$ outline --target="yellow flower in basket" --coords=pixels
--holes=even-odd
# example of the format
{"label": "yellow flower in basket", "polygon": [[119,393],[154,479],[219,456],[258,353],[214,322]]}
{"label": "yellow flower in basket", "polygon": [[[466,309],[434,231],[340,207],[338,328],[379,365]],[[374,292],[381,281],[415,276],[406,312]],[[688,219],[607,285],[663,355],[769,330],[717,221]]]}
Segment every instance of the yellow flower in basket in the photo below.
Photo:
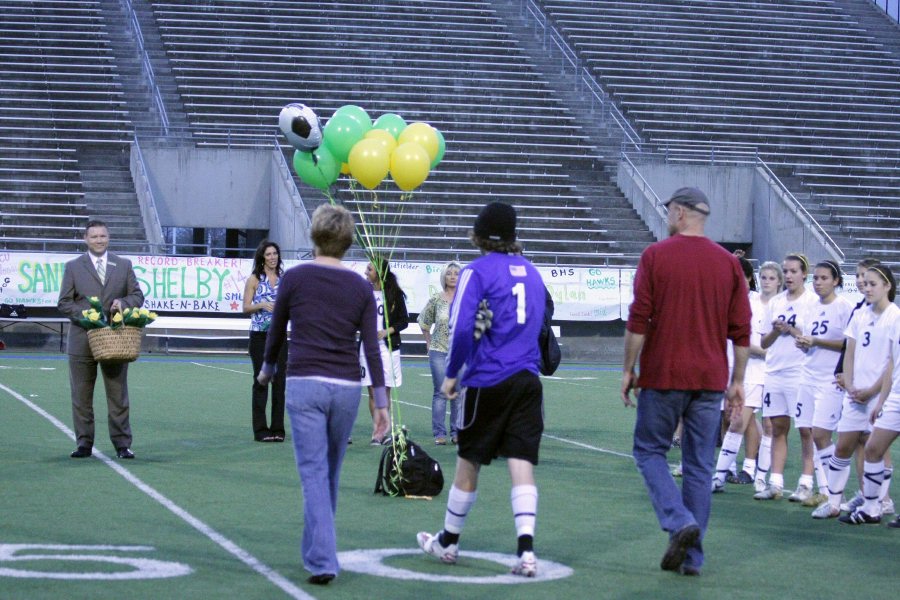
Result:
{"label": "yellow flower in basket", "polygon": [[120,313],[115,313],[112,318],[112,322],[115,324],[121,324],[123,320],[123,315]]}
{"label": "yellow flower in basket", "polygon": [[87,316],[90,321],[94,322],[98,322],[100,319],[100,314],[93,310],[90,310]]}

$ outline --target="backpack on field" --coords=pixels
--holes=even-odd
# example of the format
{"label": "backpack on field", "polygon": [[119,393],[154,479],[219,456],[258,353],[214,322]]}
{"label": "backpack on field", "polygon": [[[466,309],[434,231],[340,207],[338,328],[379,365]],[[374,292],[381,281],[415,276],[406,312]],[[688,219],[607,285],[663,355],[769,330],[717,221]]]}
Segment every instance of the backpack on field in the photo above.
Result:
{"label": "backpack on field", "polygon": [[385,448],[380,461],[374,493],[380,493],[391,496],[422,496],[431,497],[439,495],[443,488],[444,480],[439,463],[428,455],[419,445],[410,441],[403,433],[394,438],[393,443]]}

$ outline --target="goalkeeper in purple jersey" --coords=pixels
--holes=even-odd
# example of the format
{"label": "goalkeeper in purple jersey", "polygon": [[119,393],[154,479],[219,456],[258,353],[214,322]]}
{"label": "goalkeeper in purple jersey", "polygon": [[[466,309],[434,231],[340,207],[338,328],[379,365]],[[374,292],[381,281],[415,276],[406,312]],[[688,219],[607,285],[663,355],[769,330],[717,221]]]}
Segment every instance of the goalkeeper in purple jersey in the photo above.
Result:
{"label": "goalkeeper in purple jersey", "polygon": [[475,221],[472,242],[485,254],[460,272],[457,290],[450,312],[450,343],[443,392],[450,400],[461,394],[458,457],[455,479],[450,489],[443,530],[434,535],[420,531],[417,540],[422,550],[449,564],[456,563],[460,535],[467,516],[475,502],[480,467],[501,456],[506,458],[512,482],[511,500],[518,540],[516,564],[511,571],[515,574],[533,578],[537,571],[533,543],[537,506],[537,493],[533,473],[543,429],[542,388],[538,373],[539,356],[538,339],[544,315],[546,288],[536,268],[521,255],[521,246],[516,240],[516,213],[512,206],[495,202],[484,207]]}

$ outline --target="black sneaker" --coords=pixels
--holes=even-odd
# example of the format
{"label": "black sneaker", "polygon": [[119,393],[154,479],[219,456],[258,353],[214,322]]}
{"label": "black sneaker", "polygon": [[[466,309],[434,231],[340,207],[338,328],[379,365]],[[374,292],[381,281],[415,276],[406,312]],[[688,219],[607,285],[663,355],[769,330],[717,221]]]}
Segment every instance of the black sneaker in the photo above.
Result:
{"label": "black sneaker", "polygon": [[682,565],[686,557],[688,549],[696,543],[700,536],[701,531],[699,525],[689,525],[676,532],[672,535],[667,549],[661,561],[660,566],[662,570],[673,571],[678,571]]}
{"label": "black sneaker", "polygon": [[726,477],[726,482],[734,484],[738,484],[742,485],[751,484],[754,482],[753,476],[745,471],[741,470],[736,477],[730,473]]}
{"label": "black sneaker", "polygon": [[881,522],[881,516],[871,516],[859,509],[841,516],[837,519],[842,523],[855,525],[862,524],[877,524]]}
{"label": "black sneaker", "polygon": [[892,521],[888,522],[888,527],[895,528],[900,528],[900,516],[898,516]]}
{"label": "black sneaker", "polygon": [[129,449],[131,448],[118,448],[116,452],[117,454],[117,458],[122,459],[135,459],[135,454]]}

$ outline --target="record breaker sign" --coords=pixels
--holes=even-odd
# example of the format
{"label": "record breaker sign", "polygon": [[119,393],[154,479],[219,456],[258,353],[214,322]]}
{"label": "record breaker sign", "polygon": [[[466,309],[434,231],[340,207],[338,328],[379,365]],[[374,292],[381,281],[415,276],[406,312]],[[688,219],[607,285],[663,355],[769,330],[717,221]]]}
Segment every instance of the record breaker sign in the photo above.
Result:
{"label": "record breaker sign", "polygon": [[[241,313],[244,286],[252,268],[252,260],[231,258],[125,255],[132,262],[138,282],[145,297],[145,307],[156,312],[200,312],[220,314]],[[575,267],[537,267],[555,302],[554,320],[577,321],[605,321],[623,318],[631,301],[631,284],[634,269]],[[0,302],[35,307],[56,307],[66,263],[78,254],[0,252]],[[418,313],[425,305],[430,296],[441,291],[440,278],[444,263],[392,261],[391,266],[407,296],[408,311]],[[345,261],[347,266],[362,276],[366,265],[365,261]],[[301,261],[285,261],[285,269],[295,265]]]}

